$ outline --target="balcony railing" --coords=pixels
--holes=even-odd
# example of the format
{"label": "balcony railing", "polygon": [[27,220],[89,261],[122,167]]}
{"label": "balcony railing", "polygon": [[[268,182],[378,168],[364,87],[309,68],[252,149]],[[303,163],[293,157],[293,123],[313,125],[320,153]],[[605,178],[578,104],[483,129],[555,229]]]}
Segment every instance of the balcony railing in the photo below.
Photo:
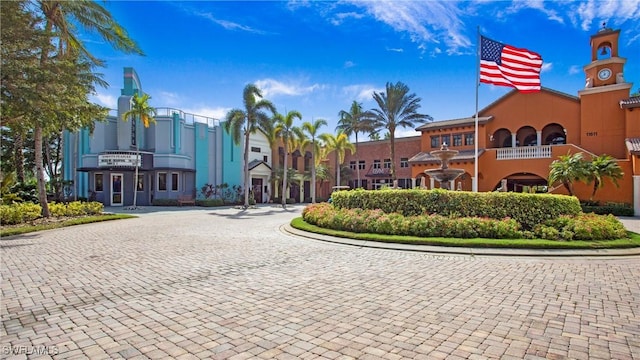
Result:
{"label": "balcony railing", "polygon": [[544,145],[542,146],[532,146],[518,147],[500,148],[496,149],[496,159],[499,160],[533,159],[550,158],[552,153],[550,145]]}

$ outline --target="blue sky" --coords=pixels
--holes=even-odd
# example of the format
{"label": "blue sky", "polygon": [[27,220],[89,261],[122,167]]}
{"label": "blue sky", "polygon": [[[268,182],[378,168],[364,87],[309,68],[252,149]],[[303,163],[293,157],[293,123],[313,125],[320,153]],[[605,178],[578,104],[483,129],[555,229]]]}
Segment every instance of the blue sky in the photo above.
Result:
{"label": "blue sky", "polygon": [[[242,107],[242,90],[247,83],[257,84],[282,113],[291,110],[300,110],[305,121],[322,118],[330,124],[320,132],[334,132],[339,110],[348,110],[352,101],[357,99],[366,110],[376,106],[371,97],[373,91],[383,91],[387,82],[403,82],[422,99],[420,111],[433,117],[436,121],[471,116],[475,113],[475,89],[477,65],[477,28],[485,36],[504,43],[538,52],[544,61],[541,77],[542,86],[577,96],[577,91],[584,87],[585,77],[582,68],[590,62],[589,38],[606,23],[609,28],[620,29],[620,56],[626,58],[625,79],[634,83],[632,92],[640,92],[640,0],[604,1],[394,1],[272,1],[110,1],[104,5],[145,51],[145,56],[121,54],[91,35],[84,36],[90,51],[106,62],[107,67],[98,69],[110,85],[108,89],[100,88],[93,101],[114,108],[122,87],[123,67],[133,67],[141,79],[143,91],[151,95],[151,106],[177,108],[186,112],[222,119],[230,108]],[[486,106],[508,92],[511,88],[482,84],[479,89],[479,108]],[[418,135],[411,128],[396,135]]]}

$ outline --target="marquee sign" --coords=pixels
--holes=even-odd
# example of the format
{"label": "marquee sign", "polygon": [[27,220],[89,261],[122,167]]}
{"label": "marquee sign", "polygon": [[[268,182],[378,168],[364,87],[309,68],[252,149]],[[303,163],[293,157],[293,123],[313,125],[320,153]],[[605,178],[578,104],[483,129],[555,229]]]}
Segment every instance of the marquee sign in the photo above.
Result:
{"label": "marquee sign", "polygon": [[98,154],[98,167],[135,167],[136,165],[140,166],[142,165],[141,156],[134,154],[123,153],[119,154]]}

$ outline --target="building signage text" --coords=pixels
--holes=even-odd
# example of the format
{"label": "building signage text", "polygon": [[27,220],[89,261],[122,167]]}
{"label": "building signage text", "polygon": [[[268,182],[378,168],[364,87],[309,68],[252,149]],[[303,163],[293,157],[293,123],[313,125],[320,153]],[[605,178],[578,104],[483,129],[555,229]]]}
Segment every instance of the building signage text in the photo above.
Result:
{"label": "building signage text", "polygon": [[98,157],[98,166],[103,167],[133,167],[137,165],[141,166],[142,164],[140,155],[130,154],[99,154]]}

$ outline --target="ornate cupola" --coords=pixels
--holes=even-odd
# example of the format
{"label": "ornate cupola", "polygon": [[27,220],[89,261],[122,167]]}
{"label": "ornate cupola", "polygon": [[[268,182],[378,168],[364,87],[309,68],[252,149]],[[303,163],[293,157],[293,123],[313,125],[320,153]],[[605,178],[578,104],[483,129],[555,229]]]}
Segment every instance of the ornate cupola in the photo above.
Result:
{"label": "ornate cupola", "polygon": [[609,28],[603,23],[603,27],[595,34],[591,36],[591,63],[585,66],[584,70],[586,77],[586,83],[585,88],[593,88],[617,84],[621,84],[625,82],[623,74],[624,65],[627,59],[618,57],[618,39],[620,34],[620,30],[613,30]]}

